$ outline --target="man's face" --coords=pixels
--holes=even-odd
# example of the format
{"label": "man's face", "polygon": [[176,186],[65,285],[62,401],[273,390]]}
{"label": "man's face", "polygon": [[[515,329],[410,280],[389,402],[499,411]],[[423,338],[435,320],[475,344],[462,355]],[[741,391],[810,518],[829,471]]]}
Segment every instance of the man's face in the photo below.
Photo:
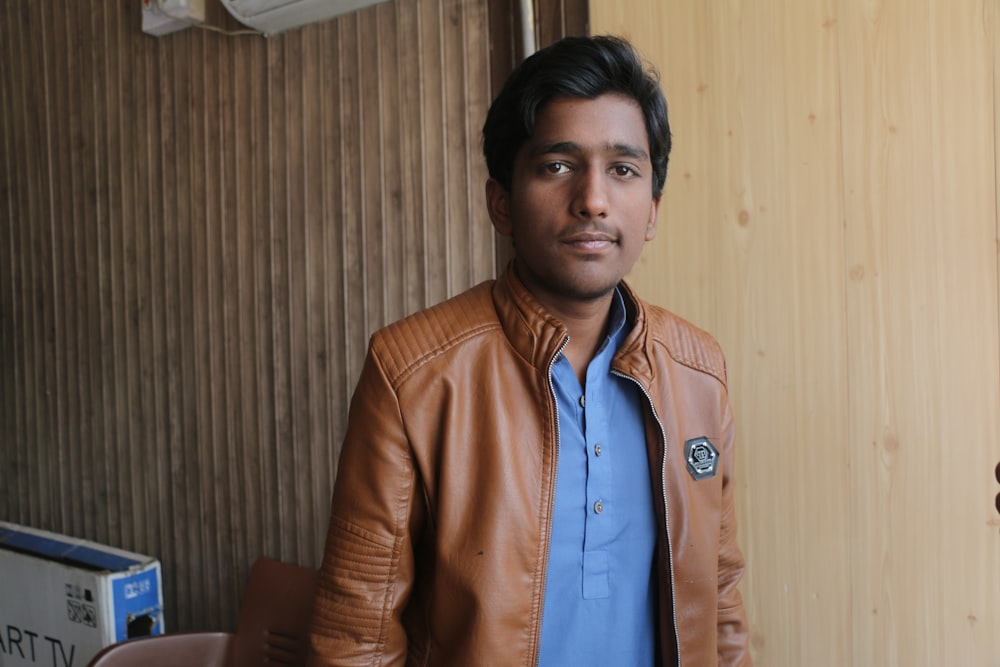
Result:
{"label": "man's face", "polygon": [[513,237],[518,274],[529,290],[544,304],[558,309],[608,296],[638,258],[645,242],[654,238],[659,197],[652,198],[652,167],[644,119],[638,104],[623,95],[609,94],[594,99],[558,98],[548,103],[537,116],[535,132],[519,151],[515,159],[510,193],[494,180],[487,182],[487,198],[492,222],[499,233]]}

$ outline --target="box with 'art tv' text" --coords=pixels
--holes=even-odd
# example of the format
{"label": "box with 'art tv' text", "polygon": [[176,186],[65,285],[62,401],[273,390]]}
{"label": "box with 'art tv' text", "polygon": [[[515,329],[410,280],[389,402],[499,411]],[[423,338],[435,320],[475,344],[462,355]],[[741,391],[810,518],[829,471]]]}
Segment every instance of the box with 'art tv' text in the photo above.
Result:
{"label": "box with 'art tv' text", "polygon": [[164,633],[161,568],[158,559],[84,540],[0,521],[0,667],[84,667],[103,647],[131,637],[157,635]]}

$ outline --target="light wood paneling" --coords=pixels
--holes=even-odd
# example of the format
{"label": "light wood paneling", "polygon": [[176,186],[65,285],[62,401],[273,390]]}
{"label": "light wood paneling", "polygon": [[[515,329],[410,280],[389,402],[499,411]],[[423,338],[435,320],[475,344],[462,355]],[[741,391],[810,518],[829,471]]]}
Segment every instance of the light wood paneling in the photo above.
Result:
{"label": "light wood paneling", "polygon": [[919,666],[1000,664],[1000,536],[993,502],[1000,417],[997,233],[996,2],[968,3],[840,0],[703,3],[618,2],[591,0],[592,31],[628,34],[662,72],[675,140],[658,239],[648,247],[632,278],[642,292],[716,334],[728,353],[732,396],[739,427],[739,515],[749,569],[743,588],[753,625],[752,648],[758,664],[780,666]]}
{"label": "light wood paneling", "polygon": [[852,406],[852,495],[857,507],[879,509],[856,517],[851,559],[867,566],[856,569],[852,582],[855,659],[874,664],[925,665],[950,664],[989,665],[1000,662],[1000,547],[992,503],[992,471],[998,457],[998,336],[994,114],[993,3],[911,5],[900,1],[875,7],[844,5],[840,18],[851,29],[842,36],[843,79],[855,82],[844,91],[845,162],[858,166],[845,172],[848,252]]}

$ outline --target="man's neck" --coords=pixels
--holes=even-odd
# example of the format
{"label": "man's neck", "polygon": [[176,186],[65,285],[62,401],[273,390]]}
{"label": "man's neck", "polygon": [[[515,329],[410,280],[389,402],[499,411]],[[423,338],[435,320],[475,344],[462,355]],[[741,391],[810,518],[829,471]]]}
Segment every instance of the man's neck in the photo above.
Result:
{"label": "man's neck", "polygon": [[581,386],[585,386],[586,372],[590,362],[599,350],[607,334],[607,328],[614,294],[612,293],[599,299],[578,303],[543,304],[567,329],[570,339],[563,352],[571,364],[580,382]]}

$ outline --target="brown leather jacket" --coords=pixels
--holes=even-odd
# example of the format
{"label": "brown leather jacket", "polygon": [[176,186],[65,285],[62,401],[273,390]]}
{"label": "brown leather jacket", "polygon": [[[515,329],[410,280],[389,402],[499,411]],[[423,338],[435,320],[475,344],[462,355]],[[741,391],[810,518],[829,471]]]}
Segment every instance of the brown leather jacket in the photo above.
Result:
{"label": "brown leather jacket", "polygon": [[[374,334],[352,404],[335,487],[327,543],[311,629],[311,665],[444,665],[466,667],[515,665],[533,667],[537,662],[558,438],[555,402],[549,379],[550,366],[567,336],[565,329],[538,304],[509,269],[500,277]],[[733,501],[734,425],[727,397],[724,359],[717,343],[707,334],[662,309],[640,302],[626,285],[624,289],[634,327],[614,360],[614,370],[636,381],[649,400],[646,431],[654,485],[663,495],[653,499],[663,528],[658,549],[661,664],[694,667],[750,665],[747,622],[737,585],[745,566],[737,541]],[[685,442],[706,436],[719,452],[717,474],[696,481],[685,460]]]}

